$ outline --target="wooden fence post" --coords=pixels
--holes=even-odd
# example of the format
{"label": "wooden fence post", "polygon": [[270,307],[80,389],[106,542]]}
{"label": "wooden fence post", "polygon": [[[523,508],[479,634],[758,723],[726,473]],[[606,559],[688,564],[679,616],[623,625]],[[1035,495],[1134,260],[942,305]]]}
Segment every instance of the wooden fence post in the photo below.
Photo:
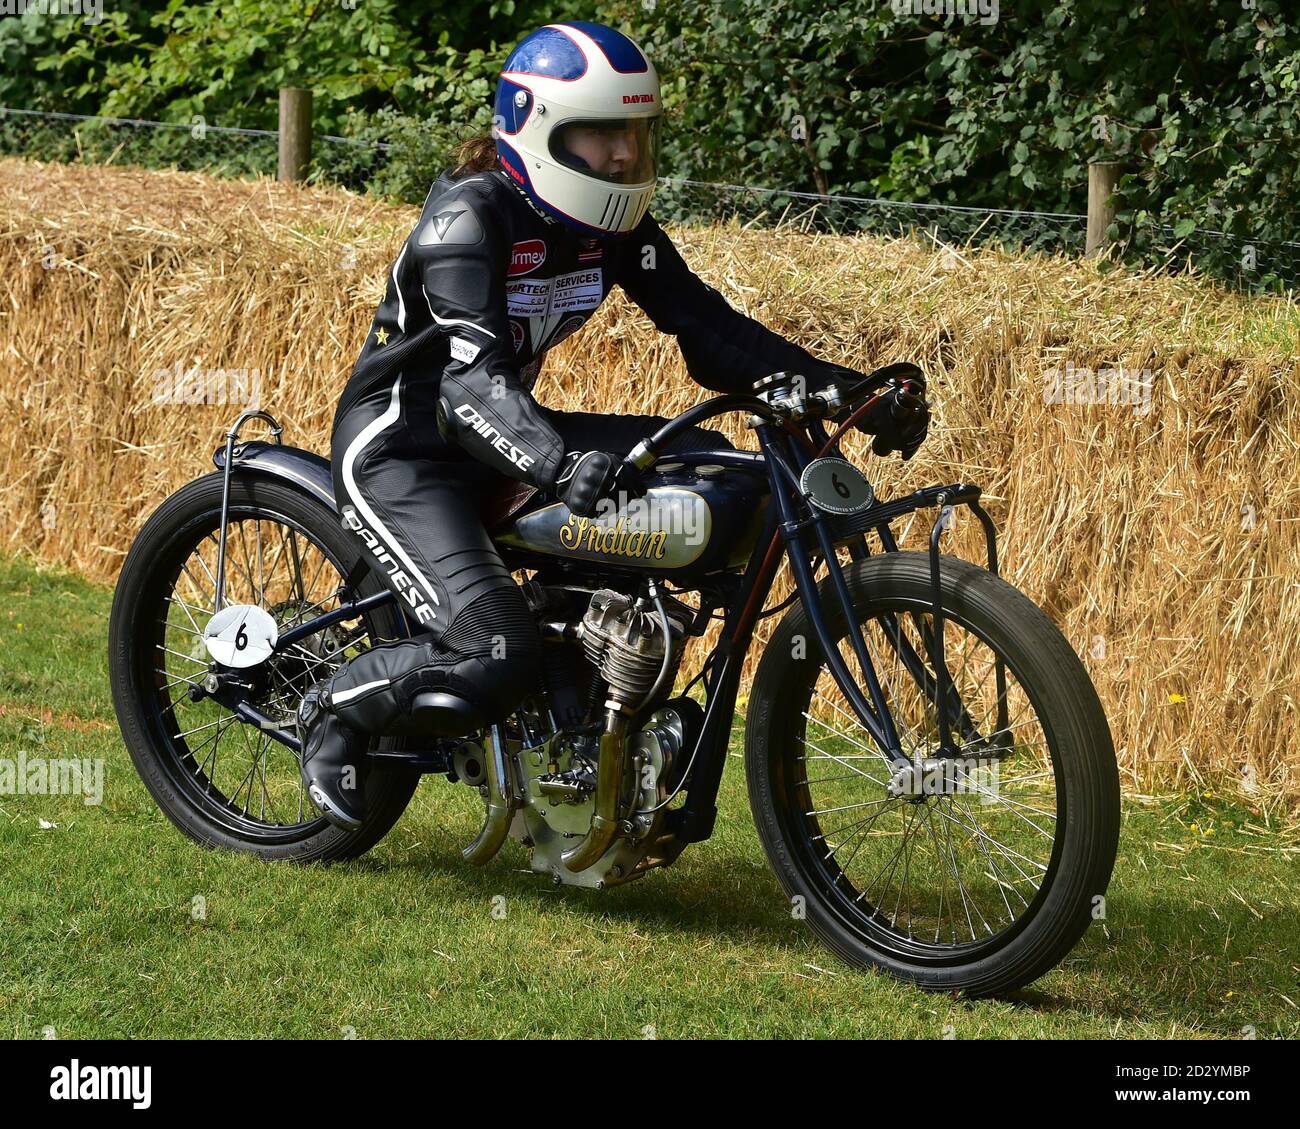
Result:
{"label": "wooden fence post", "polygon": [[1116,217],[1112,197],[1121,174],[1122,164],[1111,162],[1089,163],[1087,222],[1085,256],[1092,257],[1102,253],[1108,241],[1107,230]]}
{"label": "wooden fence post", "polygon": [[279,91],[278,181],[299,181],[304,179],[311,159],[312,137],[312,92],[306,89],[286,88]]}

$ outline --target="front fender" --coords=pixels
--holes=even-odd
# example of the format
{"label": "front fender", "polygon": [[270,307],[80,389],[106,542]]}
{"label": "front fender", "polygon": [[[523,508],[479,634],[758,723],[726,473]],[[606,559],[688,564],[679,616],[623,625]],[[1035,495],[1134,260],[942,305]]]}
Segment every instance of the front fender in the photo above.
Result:
{"label": "front fender", "polygon": [[[232,474],[250,472],[278,477],[293,483],[329,507],[334,513],[338,511],[329,461],[318,454],[304,449],[259,441],[250,441],[235,445]],[[213,461],[218,469],[225,469],[225,449],[223,445],[214,452]]]}

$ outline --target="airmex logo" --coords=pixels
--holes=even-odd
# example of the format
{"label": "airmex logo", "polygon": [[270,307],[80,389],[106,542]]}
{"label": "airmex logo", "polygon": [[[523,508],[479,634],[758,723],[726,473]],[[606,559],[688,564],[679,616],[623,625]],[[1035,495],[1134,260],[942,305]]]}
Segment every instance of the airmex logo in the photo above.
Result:
{"label": "airmex logo", "polygon": [[50,1096],[52,1100],[93,1100],[130,1101],[134,1109],[146,1109],[151,1107],[151,1066],[102,1066],[82,1065],[75,1057],[68,1066],[57,1066],[51,1069]]}
{"label": "airmex logo", "polygon": [[546,257],[546,245],[542,239],[530,239],[513,244],[511,262],[508,271],[509,276],[518,276],[526,274],[542,266]]}

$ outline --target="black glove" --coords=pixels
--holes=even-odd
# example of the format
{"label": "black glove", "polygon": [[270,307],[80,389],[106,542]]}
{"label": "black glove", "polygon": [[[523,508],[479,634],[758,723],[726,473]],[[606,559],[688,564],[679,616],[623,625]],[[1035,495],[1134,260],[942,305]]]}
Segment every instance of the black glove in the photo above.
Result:
{"label": "black glove", "polygon": [[596,516],[599,501],[613,498],[624,492],[629,498],[645,496],[646,488],[639,472],[634,467],[624,467],[622,456],[605,451],[571,452],[565,454],[568,463],[555,482],[556,493],[574,514],[586,517]]}
{"label": "black glove", "polygon": [[871,448],[877,456],[884,456],[897,449],[905,462],[913,456],[927,437],[931,411],[925,399],[925,383],[915,376],[896,381],[881,392],[881,396],[864,415],[857,425],[864,431],[875,436]]}

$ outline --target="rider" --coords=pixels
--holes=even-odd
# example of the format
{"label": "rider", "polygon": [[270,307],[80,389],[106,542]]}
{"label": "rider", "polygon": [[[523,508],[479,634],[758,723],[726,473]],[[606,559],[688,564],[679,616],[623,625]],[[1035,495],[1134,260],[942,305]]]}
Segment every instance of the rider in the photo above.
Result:
{"label": "rider", "polygon": [[[534,618],[483,526],[482,491],[503,475],[555,496],[576,514],[591,516],[601,501],[644,492],[638,477],[618,471],[624,454],[664,422],[661,418],[561,412],[539,406],[530,393],[548,350],[584,324],[617,283],[663,332],[676,336],[692,379],[715,392],[751,391],[754,381],[777,370],[801,374],[812,389],[859,374],[821,360],[741,313],[692,273],[647,208],[656,186],[656,133],[662,106],[655,68],[633,40],[606,25],[572,21],[547,25],[517,44],[498,80],[492,137],[473,138],[431,188],[417,223],[390,269],[386,291],[335,415],[332,440],[333,481],[345,524],[363,540],[368,560],[425,631],[412,640],[373,646],[307,692],[299,712],[303,780],[313,801],[332,822],[351,830],[362,825],[368,736],[400,731],[416,695],[433,689],[456,695],[486,719],[507,716],[538,681],[542,649]],[[870,423],[878,448],[913,453],[924,435],[925,419],[897,425],[885,413]],[[678,451],[728,446],[723,436],[697,427],[667,447]]]}

